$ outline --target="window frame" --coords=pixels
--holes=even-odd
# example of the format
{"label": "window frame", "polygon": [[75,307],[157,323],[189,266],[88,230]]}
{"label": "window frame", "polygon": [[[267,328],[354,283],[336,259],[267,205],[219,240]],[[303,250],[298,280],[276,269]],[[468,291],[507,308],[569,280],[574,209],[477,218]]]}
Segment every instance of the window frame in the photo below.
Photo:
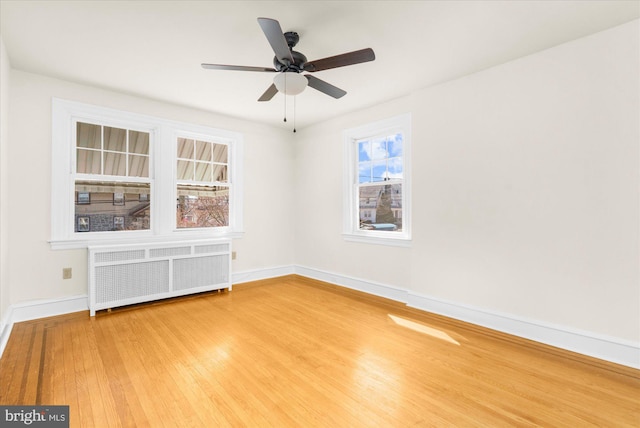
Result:
{"label": "window frame", "polygon": [[[216,230],[229,232],[234,229],[233,218],[232,212],[234,211],[236,199],[232,193],[234,176],[233,158],[237,155],[231,138],[215,136],[209,134],[195,133],[190,131],[184,130],[175,133],[174,142],[174,159],[173,163],[174,171],[174,183],[173,190],[175,195],[174,200],[178,200],[178,188],[180,184],[193,185],[201,185],[205,188],[209,187],[218,186],[227,187],[229,190],[229,226],[215,228]],[[196,141],[202,141],[217,144],[223,144],[227,146],[227,170],[228,176],[226,182],[218,182],[213,180],[208,182],[192,180],[184,180],[178,179],[177,168],[177,161],[186,159],[178,157],[177,148],[179,138],[184,138]],[[175,211],[174,214],[174,223],[176,232],[191,231],[195,232],[211,230],[213,228],[203,227],[178,228],[176,221]],[[199,162],[193,158],[195,170],[195,164]],[[214,164],[216,163],[213,159],[210,163]]]}
{"label": "window frame", "polygon": [[[343,239],[349,241],[373,244],[408,247],[411,243],[411,170],[410,166],[411,154],[411,113],[404,114],[370,123],[343,131],[343,167]],[[358,142],[364,139],[372,139],[378,137],[385,137],[397,133],[403,133],[403,177],[401,181],[402,189],[402,231],[377,231],[360,229],[359,208],[359,192],[360,184],[358,178]],[[383,185],[384,181],[378,184]]]}
{"label": "window frame", "polygon": [[[114,109],[53,98],[52,103],[52,134],[51,227],[50,244],[52,249],[63,249],[86,248],[90,245],[116,243],[140,243],[189,239],[203,239],[215,237],[238,238],[243,236],[242,171],[243,135],[236,132],[170,120]],[[150,229],[100,232],[74,232],[75,196],[75,183],[77,175],[75,171],[76,151],[76,122],[83,122],[116,127],[149,133],[149,178],[142,180],[151,182],[151,206]],[[229,226],[217,228],[178,229],[175,220],[176,183],[177,135],[197,135],[208,140],[228,140],[228,177],[230,193]],[[139,177],[117,177],[123,181],[139,181]],[[103,176],[106,181],[113,177]]]}

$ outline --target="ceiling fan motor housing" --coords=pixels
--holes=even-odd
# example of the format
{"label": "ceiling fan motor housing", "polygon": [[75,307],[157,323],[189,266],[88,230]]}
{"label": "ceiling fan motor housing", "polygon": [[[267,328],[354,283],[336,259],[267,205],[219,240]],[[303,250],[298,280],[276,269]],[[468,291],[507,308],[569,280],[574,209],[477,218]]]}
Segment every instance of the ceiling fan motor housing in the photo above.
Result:
{"label": "ceiling fan motor housing", "polygon": [[283,34],[290,51],[293,59],[293,63],[281,62],[276,56],[273,61],[274,67],[277,71],[290,71],[300,73],[303,69],[304,64],[307,62],[306,56],[299,52],[293,50],[293,47],[297,44],[299,40],[299,36],[297,32],[288,31]]}
{"label": "ceiling fan motor housing", "polygon": [[291,31],[289,32],[285,32],[284,35],[286,42],[290,49],[294,47],[298,43],[299,39],[299,36],[297,32],[293,32]]}
{"label": "ceiling fan motor housing", "polygon": [[305,55],[299,52],[291,50],[291,54],[293,59],[293,63],[287,64],[280,62],[277,57],[273,58],[274,68],[278,71],[288,71],[301,72],[303,69],[303,65],[308,61]]}

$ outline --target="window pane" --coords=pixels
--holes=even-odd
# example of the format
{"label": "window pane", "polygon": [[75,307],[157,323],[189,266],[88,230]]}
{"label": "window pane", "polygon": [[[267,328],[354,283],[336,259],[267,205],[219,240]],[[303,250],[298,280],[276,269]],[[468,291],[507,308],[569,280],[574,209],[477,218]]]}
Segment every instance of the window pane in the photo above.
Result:
{"label": "window pane", "polygon": [[358,164],[358,175],[359,177],[358,182],[361,183],[367,183],[372,181],[371,174],[372,163],[370,162],[362,162]]}
{"label": "window pane", "polygon": [[388,137],[387,144],[387,148],[389,157],[401,157],[403,154],[403,141],[402,134],[398,133],[398,134]]}
{"label": "window pane", "polygon": [[101,149],[101,125],[95,125],[78,122],[76,128],[77,133],[76,138],[76,146],[80,147],[97,149]]}
{"label": "window pane", "polygon": [[129,131],[129,153],[144,154],[149,155],[149,133],[136,131]]}
{"label": "window pane", "polygon": [[228,146],[223,144],[213,144],[213,160],[214,162],[223,163],[228,163]]}
{"label": "window pane", "polygon": [[386,145],[386,139],[381,138],[377,138],[371,142],[371,159],[385,159],[388,155]]}
{"label": "window pane", "polygon": [[[150,134],[146,132],[134,131],[128,131],[124,129],[112,127],[105,127],[78,122],[77,130],[76,173],[88,174],[126,176],[149,177],[149,162]],[[131,155],[127,156],[127,151],[144,156]],[[129,145],[127,149],[127,132],[129,136]],[[129,169],[127,173],[127,158]]]}
{"label": "window pane", "polygon": [[359,212],[360,230],[391,231],[402,231],[402,184],[394,184],[392,185],[385,185],[363,186],[359,187]]}
{"label": "window pane", "polygon": [[74,232],[98,232],[120,230],[145,230],[150,228],[150,196],[151,190],[149,184],[129,183],[111,183],[78,181],[75,185],[76,195]]}
{"label": "window pane", "polygon": [[195,180],[202,182],[211,182],[212,178],[211,171],[211,164],[202,162],[196,162],[195,175]]}
{"label": "window pane", "polygon": [[104,149],[113,151],[124,152],[126,151],[126,130],[124,129],[108,127],[104,127]]}
{"label": "window pane", "polygon": [[228,172],[228,166],[226,165],[214,164],[213,167],[213,181],[216,182],[226,183],[228,180],[227,174]]}
{"label": "window pane", "polygon": [[388,178],[387,167],[387,162],[384,160],[380,161],[374,161],[372,164],[373,174],[372,181],[375,182],[383,181]]}
{"label": "window pane", "polygon": [[136,177],[149,177],[149,156],[129,155],[129,176]]}
{"label": "window pane", "polygon": [[176,217],[177,228],[223,227],[229,225],[229,192],[227,187],[218,187],[180,186],[179,184]]}
{"label": "window pane", "polygon": [[189,159],[193,159],[194,155],[194,140],[191,140],[183,138],[178,138],[177,153],[177,157],[182,158]]}
{"label": "window pane", "polygon": [[189,161],[183,161],[179,160],[177,163],[177,180],[193,180],[194,176],[194,171],[193,162]]}
{"label": "window pane", "polygon": [[195,159],[203,161],[211,161],[212,157],[212,143],[200,141],[196,141],[196,150]]}
{"label": "window pane", "polygon": [[114,175],[125,176],[126,172],[126,154],[105,152],[104,155],[104,162],[103,171],[104,175]]}
{"label": "window pane", "polygon": [[76,162],[76,169],[77,173],[92,174],[101,174],[101,151],[89,150],[77,149]]}
{"label": "window pane", "polygon": [[403,179],[403,158],[391,158],[388,162],[388,168],[389,178],[394,179]]}
{"label": "window pane", "polygon": [[358,160],[359,162],[366,161],[370,161],[371,159],[371,145],[369,141],[362,141],[358,143]]}

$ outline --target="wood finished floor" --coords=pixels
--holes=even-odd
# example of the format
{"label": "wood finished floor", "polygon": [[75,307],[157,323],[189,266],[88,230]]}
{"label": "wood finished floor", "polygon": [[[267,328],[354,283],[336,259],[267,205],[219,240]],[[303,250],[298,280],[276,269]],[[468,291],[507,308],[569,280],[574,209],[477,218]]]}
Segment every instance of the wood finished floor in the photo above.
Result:
{"label": "wood finished floor", "polygon": [[558,427],[640,427],[640,372],[537,344],[405,307],[401,304],[298,277],[292,276],[240,286],[227,293],[216,293],[99,314],[92,320],[86,312],[15,324],[0,365],[0,404],[70,405],[71,427],[227,427],[411,427],[496,427],[531,426]]}

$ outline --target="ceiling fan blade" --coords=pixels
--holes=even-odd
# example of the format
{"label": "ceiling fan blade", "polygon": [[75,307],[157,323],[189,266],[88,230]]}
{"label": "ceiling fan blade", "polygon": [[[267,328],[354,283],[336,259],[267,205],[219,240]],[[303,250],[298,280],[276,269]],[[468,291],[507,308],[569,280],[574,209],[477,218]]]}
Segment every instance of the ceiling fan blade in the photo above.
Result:
{"label": "ceiling fan blade", "polygon": [[330,96],[337,99],[347,94],[347,92],[322,80],[310,75],[305,75],[308,81],[308,85],[313,88]]}
{"label": "ceiling fan blade", "polygon": [[277,72],[274,68],[261,67],[245,66],[227,65],[217,64],[210,64],[202,63],[201,66],[206,69],[226,70],[239,71],[243,71],[266,72]]}
{"label": "ceiling fan blade", "polygon": [[262,95],[262,96],[257,100],[261,102],[264,101],[268,101],[272,99],[278,91],[278,90],[275,85],[276,84],[271,84],[271,85]]}
{"label": "ceiling fan blade", "polygon": [[372,61],[375,59],[374,51],[370,48],[360,50],[308,62],[304,64],[304,71],[314,72],[329,69],[362,63]]}
{"label": "ceiling fan blade", "polygon": [[261,27],[277,58],[281,62],[290,64],[294,62],[292,55],[280,25],[277,20],[266,18],[258,18],[258,22]]}

